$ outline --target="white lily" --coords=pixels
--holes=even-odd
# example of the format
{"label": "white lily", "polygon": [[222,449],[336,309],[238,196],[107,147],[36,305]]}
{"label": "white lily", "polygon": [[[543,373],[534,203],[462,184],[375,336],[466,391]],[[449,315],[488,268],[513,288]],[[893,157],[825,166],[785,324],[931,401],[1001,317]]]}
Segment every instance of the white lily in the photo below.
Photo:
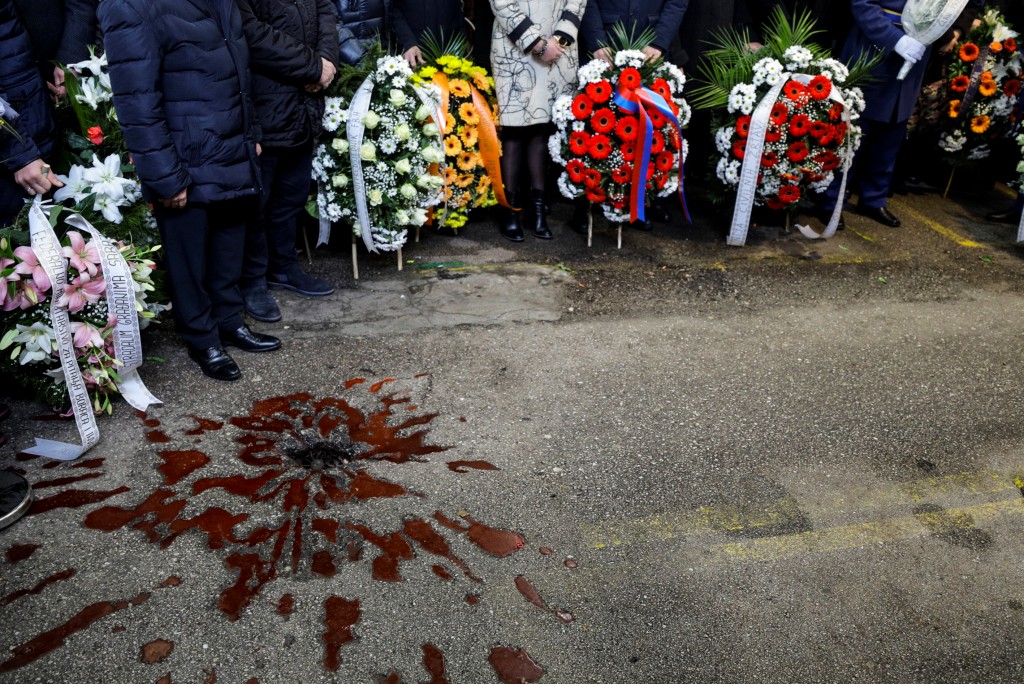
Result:
{"label": "white lily", "polygon": [[42,360],[50,356],[54,348],[56,339],[53,329],[40,322],[36,322],[30,326],[16,325],[19,334],[14,337],[13,342],[23,345],[23,349],[19,361],[20,365]]}
{"label": "white lily", "polygon": [[119,210],[117,202],[108,195],[101,194],[97,194],[94,203],[94,209],[102,214],[104,218],[112,223],[119,224],[123,219],[122,215]]}
{"label": "white lily", "polygon": [[68,176],[60,175],[56,176],[65,184],[54,193],[54,201],[60,203],[70,198],[74,200],[76,204],[80,202],[90,193],[89,184],[84,175],[86,170],[82,165],[73,165],[70,170]]}
{"label": "white lily", "polygon": [[87,72],[95,76],[98,76],[103,73],[103,67],[108,65],[106,53],[104,52],[97,56],[93,47],[89,46],[90,58],[74,64],[69,64],[68,68],[83,74]]}
{"label": "white lily", "polygon": [[101,89],[96,86],[100,85],[93,79],[89,78],[85,78],[80,80],[81,92],[77,97],[80,103],[86,104],[92,109],[97,110],[102,102],[105,101],[104,95]]}
{"label": "white lily", "polygon": [[120,204],[125,198],[126,191],[134,185],[133,181],[124,178],[121,174],[121,160],[118,154],[112,154],[102,161],[97,157],[93,157],[93,166],[84,172],[85,179],[92,185],[92,190],[98,194],[109,196],[116,204]]}

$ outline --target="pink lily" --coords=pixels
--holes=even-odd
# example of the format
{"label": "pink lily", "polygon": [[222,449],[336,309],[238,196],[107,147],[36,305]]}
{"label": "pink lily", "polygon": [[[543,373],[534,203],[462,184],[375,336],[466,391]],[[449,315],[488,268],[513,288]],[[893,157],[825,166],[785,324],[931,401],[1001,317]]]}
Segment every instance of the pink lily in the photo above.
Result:
{"label": "pink lily", "polygon": [[74,313],[79,311],[90,303],[96,303],[105,292],[105,282],[102,276],[94,280],[87,273],[82,272],[74,282],[68,284],[63,297],[58,301],[59,305],[67,308],[69,312]]}
{"label": "pink lily", "polygon": [[75,268],[80,274],[87,273],[91,276],[95,276],[98,271],[100,260],[98,249],[94,241],[90,241],[87,246],[82,235],[76,231],[68,231],[67,235],[72,245],[63,248],[63,255],[69,259],[71,267]]}
{"label": "pink lily", "polygon": [[98,329],[94,326],[86,322],[74,321],[71,325],[75,347],[80,348],[93,347],[102,348],[104,343],[103,337]]}
{"label": "pink lily", "polygon": [[34,284],[35,288],[38,292],[44,292],[49,290],[51,286],[50,281],[44,269],[41,265],[31,247],[27,246],[19,246],[14,251],[14,255],[22,261],[15,268],[16,273],[24,275],[30,275]]}
{"label": "pink lily", "polygon": [[[8,311],[15,307],[8,308],[9,301],[17,295],[10,295],[10,283],[16,283],[21,280],[16,269],[6,276],[0,275],[0,306],[2,306],[4,311]],[[8,258],[0,258],[0,274],[16,262]]]}

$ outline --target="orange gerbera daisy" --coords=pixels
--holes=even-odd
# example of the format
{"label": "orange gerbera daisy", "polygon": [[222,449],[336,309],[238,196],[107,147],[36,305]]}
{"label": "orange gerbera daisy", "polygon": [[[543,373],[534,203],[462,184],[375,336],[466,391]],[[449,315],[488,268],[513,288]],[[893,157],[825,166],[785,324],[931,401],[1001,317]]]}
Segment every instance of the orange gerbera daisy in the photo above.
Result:
{"label": "orange gerbera daisy", "polygon": [[475,85],[480,91],[489,92],[491,86],[485,73],[475,71],[471,74]]}
{"label": "orange gerbera daisy", "polygon": [[990,97],[996,93],[999,89],[998,84],[991,80],[983,80],[979,85],[978,89],[980,94],[985,97]]}
{"label": "orange gerbera daisy", "polygon": [[471,90],[469,84],[465,80],[459,79],[453,79],[449,81],[450,93],[457,98],[466,98],[471,96]]}
{"label": "orange gerbera daisy", "polygon": [[474,169],[477,165],[477,156],[475,153],[465,151],[457,156],[457,164],[460,170],[468,172]]}
{"label": "orange gerbera daisy", "polygon": [[458,137],[454,135],[447,135],[444,140],[445,146],[445,150],[446,156],[453,157],[462,152],[462,145]]}
{"label": "orange gerbera daisy", "polygon": [[479,181],[478,181],[476,190],[478,194],[485,195],[490,190],[491,186],[491,180],[489,176],[485,175],[480,177]]}
{"label": "orange gerbera daisy", "polygon": [[450,166],[446,166],[444,172],[444,181],[446,185],[451,185],[457,180],[458,174],[454,167]]}
{"label": "orange gerbera daisy", "polygon": [[972,62],[976,60],[980,52],[978,46],[973,43],[966,43],[959,49],[959,57],[965,62]]}
{"label": "orange gerbera daisy", "polygon": [[475,125],[480,122],[479,116],[475,107],[472,103],[467,102],[460,105],[459,110],[459,116],[462,120],[464,122],[471,125]]}
{"label": "orange gerbera daisy", "polygon": [[456,185],[460,188],[466,188],[473,184],[475,179],[472,174],[462,174],[457,178]]}
{"label": "orange gerbera daisy", "polygon": [[971,122],[971,129],[974,133],[981,134],[985,133],[989,128],[991,124],[990,116],[981,115],[973,118]]}
{"label": "orange gerbera daisy", "polygon": [[951,118],[958,118],[960,113],[961,105],[961,100],[954,100],[949,103],[949,107],[948,116]]}
{"label": "orange gerbera daisy", "polygon": [[953,78],[950,85],[950,89],[955,92],[962,93],[966,91],[970,83],[970,78],[966,75],[960,75]]}
{"label": "orange gerbera daisy", "polygon": [[472,148],[476,146],[478,141],[478,130],[476,126],[463,126],[459,134],[459,135],[465,148]]}
{"label": "orange gerbera daisy", "polygon": [[454,131],[457,123],[454,116],[450,112],[446,112],[446,126],[445,131]]}

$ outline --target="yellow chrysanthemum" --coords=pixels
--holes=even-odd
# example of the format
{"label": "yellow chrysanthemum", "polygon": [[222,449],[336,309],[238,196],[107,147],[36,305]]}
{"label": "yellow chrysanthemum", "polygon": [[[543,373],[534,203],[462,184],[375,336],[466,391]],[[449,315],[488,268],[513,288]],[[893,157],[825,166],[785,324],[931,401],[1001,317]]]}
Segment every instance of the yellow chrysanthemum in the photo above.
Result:
{"label": "yellow chrysanthemum", "polygon": [[454,157],[462,152],[462,145],[458,137],[454,135],[447,135],[444,140],[445,146],[445,152],[447,157]]}
{"label": "yellow chrysanthemum", "polygon": [[457,178],[456,185],[460,188],[466,188],[474,183],[474,176],[471,174],[462,174]]}
{"label": "yellow chrysanthemum", "polygon": [[470,96],[471,92],[469,84],[465,80],[459,79],[452,79],[449,84],[451,93],[454,97],[461,98],[466,98]]}
{"label": "yellow chrysanthemum", "polygon": [[476,109],[472,103],[467,102],[460,105],[459,110],[459,115],[463,122],[471,125],[475,125],[479,123],[479,116]]}
{"label": "yellow chrysanthemum", "polygon": [[457,164],[459,169],[466,172],[472,171],[477,165],[477,157],[476,153],[464,151],[457,158]]}
{"label": "yellow chrysanthemum", "polygon": [[459,134],[465,148],[472,148],[476,146],[478,141],[478,132],[476,126],[467,126],[463,126]]}
{"label": "yellow chrysanthemum", "polygon": [[990,97],[1000,90],[997,83],[991,80],[987,81],[982,81],[979,85],[978,90],[981,95],[985,97]]}
{"label": "yellow chrysanthemum", "polygon": [[974,117],[971,122],[971,130],[977,134],[983,134],[988,130],[991,124],[990,116],[983,115]]}

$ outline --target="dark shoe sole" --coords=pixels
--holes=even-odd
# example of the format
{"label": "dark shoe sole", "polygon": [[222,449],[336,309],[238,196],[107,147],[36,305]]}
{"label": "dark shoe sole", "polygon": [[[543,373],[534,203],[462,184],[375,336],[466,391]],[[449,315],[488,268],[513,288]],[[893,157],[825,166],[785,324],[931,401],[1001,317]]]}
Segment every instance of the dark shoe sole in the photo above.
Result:
{"label": "dark shoe sole", "polygon": [[504,233],[500,233],[503,238],[512,242],[519,243],[525,241],[525,235],[508,235]]}
{"label": "dark shoe sole", "polygon": [[271,347],[251,348],[243,347],[231,342],[223,342],[223,346],[233,348],[248,353],[267,353],[279,350],[282,346],[279,341],[277,345]]}
{"label": "dark shoe sole", "polygon": [[279,312],[274,316],[261,316],[256,314],[247,308],[245,310],[245,314],[251,318],[258,321],[262,322],[273,323],[282,320],[282,316]]}
{"label": "dark shoe sole", "polygon": [[268,282],[268,287],[271,289],[286,289],[301,295],[314,298],[319,297],[325,297],[334,293],[335,289],[333,288],[327,291],[319,291],[315,292],[311,291],[303,290],[293,285],[286,283]]}
{"label": "dark shoe sole", "polygon": [[538,233],[534,232],[533,234],[535,238],[543,240],[550,240],[554,238],[554,234],[549,232],[547,233]]}
{"label": "dark shoe sole", "polygon": [[226,382],[230,382],[238,380],[242,377],[240,370],[236,375],[228,376],[219,376],[214,374],[201,365],[197,364],[204,375],[209,378],[220,381]]}

